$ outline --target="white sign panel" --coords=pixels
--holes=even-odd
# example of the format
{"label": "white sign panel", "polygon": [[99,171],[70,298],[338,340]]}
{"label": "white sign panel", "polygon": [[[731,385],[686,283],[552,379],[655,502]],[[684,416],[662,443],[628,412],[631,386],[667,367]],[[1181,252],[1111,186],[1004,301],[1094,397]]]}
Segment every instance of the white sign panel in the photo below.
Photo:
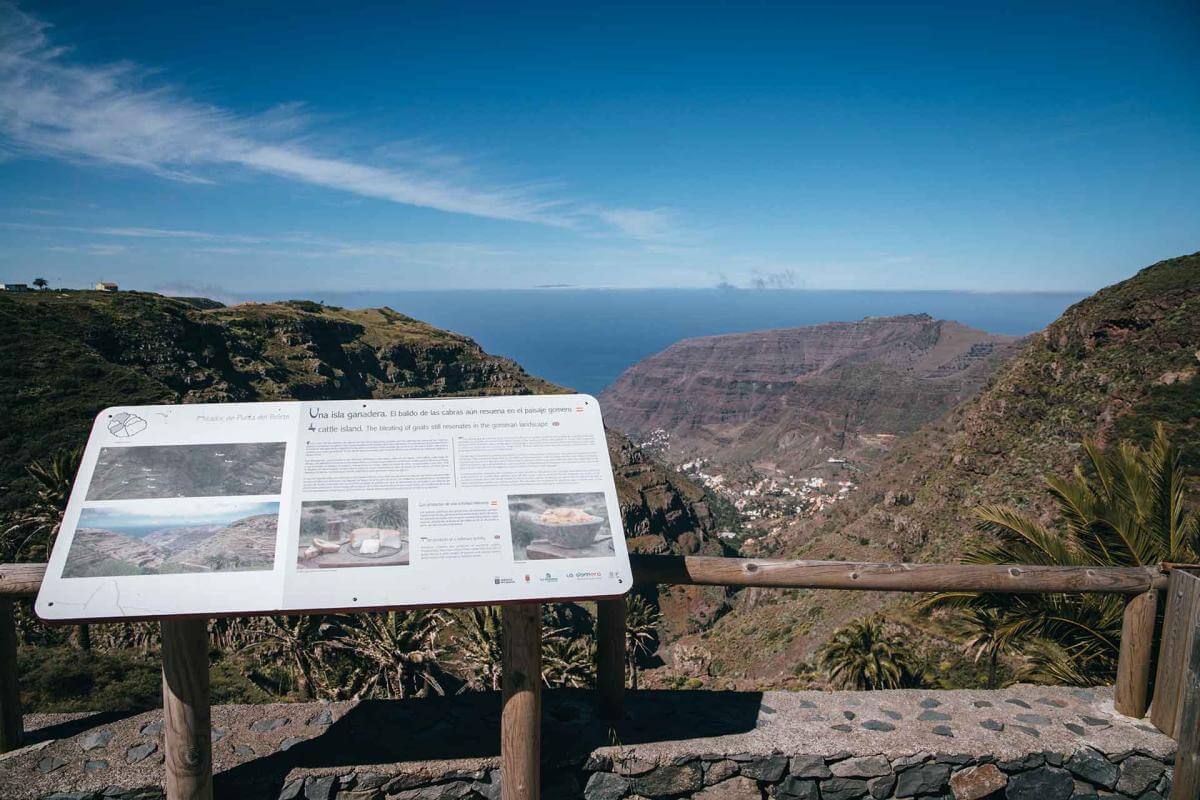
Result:
{"label": "white sign panel", "polygon": [[631,573],[598,401],[586,394],[481,398],[140,406],[108,409],[97,416],[35,607],[44,620],[136,619],[170,616],[460,605],[618,596],[630,588]]}

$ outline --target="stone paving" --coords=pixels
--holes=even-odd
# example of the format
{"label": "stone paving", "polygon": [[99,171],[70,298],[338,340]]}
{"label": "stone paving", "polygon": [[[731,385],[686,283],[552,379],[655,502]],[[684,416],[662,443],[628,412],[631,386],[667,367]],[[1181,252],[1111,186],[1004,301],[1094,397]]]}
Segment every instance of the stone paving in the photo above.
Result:
{"label": "stone paving", "polygon": [[[1110,689],[1020,686],[998,691],[771,692],[649,691],[627,694],[627,718],[612,724],[594,718],[590,691],[555,691],[544,694],[544,797],[584,797],[593,800],[645,797],[692,797],[702,800],[774,797],[831,800],[944,797],[962,800],[1001,797],[1017,800],[1128,797],[1154,800],[1168,794],[1175,743],[1142,720],[1129,720],[1113,711]],[[309,800],[430,800],[498,797],[499,697],[493,693],[433,699],[213,707],[213,750],[217,797],[305,798]],[[160,796],[163,758],[161,711],[130,715],[31,715],[26,718],[27,747],[0,757],[0,797],[90,800]]]}

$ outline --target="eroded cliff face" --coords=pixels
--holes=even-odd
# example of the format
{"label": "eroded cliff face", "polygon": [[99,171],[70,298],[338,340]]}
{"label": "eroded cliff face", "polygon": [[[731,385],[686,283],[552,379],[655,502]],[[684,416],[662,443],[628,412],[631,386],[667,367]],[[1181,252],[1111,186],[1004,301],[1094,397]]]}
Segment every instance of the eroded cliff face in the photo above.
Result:
{"label": "eroded cliff face", "polygon": [[890,436],[912,431],[974,394],[998,365],[1014,351],[1016,340],[919,314],[886,318],[684,340],[630,367],[602,396],[610,425],[640,440],[658,429],[669,433],[668,457],[675,462],[699,455],[721,462],[760,461],[795,470],[835,454],[857,457],[880,449]]}
{"label": "eroded cliff face", "polygon": [[[211,301],[169,298],[149,293],[43,292],[0,296],[0,391],[6,399],[6,433],[0,444],[0,509],[20,502],[22,466],[83,442],[95,415],[105,407],[118,404],[417,397],[504,394],[557,393],[565,390],[528,374],[514,361],[487,354],[473,341],[385,308],[350,310],[301,301],[225,307]],[[609,443],[626,529],[642,549],[697,552],[708,539],[710,517],[700,489],[647,457],[621,435],[611,434]]]}
{"label": "eroded cliff face", "polygon": [[637,521],[634,525],[626,524],[627,541],[631,552],[694,554],[698,553],[719,554],[720,549],[710,536],[715,524],[702,489],[676,472],[665,469],[622,435],[609,430],[608,443],[624,519]]}
{"label": "eroded cliff face", "polygon": [[[1128,438],[1146,445],[1161,422],[1182,451],[1192,476],[1200,465],[1200,253],[1161,262],[1074,305],[1042,332],[1026,339],[1019,353],[1004,364],[978,395],[899,441],[850,498],[819,518],[797,521],[784,534],[780,557],[883,562],[956,562],[965,544],[977,536],[975,510],[983,504],[1009,504],[1057,525],[1044,475],[1067,473],[1080,463],[1082,441],[1088,436],[1107,443]],[[841,623],[882,608],[904,608],[905,596],[868,592],[803,592],[801,597],[752,591],[740,593],[731,611],[706,633],[704,645],[729,673],[742,672],[772,684],[813,653]],[[1200,502],[1200,487],[1193,481],[1189,502]]]}

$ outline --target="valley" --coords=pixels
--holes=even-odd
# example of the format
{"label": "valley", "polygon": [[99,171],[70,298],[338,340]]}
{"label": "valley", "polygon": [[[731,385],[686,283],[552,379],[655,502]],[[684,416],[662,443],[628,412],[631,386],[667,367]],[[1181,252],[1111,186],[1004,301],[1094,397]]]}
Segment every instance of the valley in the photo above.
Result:
{"label": "valley", "polygon": [[[814,560],[956,562],[966,547],[987,535],[977,529],[976,509],[987,504],[1009,504],[1047,525],[1057,524],[1045,476],[1069,474],[1080,462],[1082,441],[1149,443],[1155,423],[1162,423],[1181,451],[1192,476],[1184,500],[1193,509],[1200,503],[1196,466],[1200,442],[1200,254],[1163,261],[1074,305],[1043,331],[1025,339],[972,396],[923,425],[901,434],[857,476],[845,499],[808,514],[777,514],[747,550],[746,554]],[[751,589],[736,594],[710,624],[684,635],[671,645],[672,652],[687,653],[686,663],[709,664],[698,679],[717,686],[804,686],[816,652],[839,625],[878,611],[908,629],[912,637],[925,638],[941,630],[941,624],[913,608],[912,599],[878,593],[815,591],[770,592]]]}

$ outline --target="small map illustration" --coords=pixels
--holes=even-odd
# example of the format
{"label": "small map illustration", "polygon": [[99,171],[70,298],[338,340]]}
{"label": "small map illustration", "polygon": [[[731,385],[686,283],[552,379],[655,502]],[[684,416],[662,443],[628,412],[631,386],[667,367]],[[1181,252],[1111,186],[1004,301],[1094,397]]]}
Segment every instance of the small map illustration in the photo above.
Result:
{"label": "small map illustration", "polygon": [[146,428],[148,423],[142,418],[134,414],[126,412],[120,412],[113,415],[107,426],[109,432],[118,437],[132,437]]}

